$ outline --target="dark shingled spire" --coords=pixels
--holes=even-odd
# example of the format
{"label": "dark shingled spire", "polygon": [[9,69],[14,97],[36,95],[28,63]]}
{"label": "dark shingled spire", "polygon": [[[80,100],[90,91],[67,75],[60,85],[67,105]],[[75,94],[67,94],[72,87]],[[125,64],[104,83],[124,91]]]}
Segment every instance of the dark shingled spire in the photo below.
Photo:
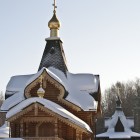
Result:
{"label": "dark shingled spire", "polygon": [[64,52],[62,45],[62,41],[60,39],[54,40],[49,40],[48,38],[47,42],[42,58],[40,65],[38,70],[42,69],[43,67],[50,68],[48,67],[53,67],[60,70],[66,75],[67,70],[68,71],[66,63],[66,60]]}
{"label": "dark shingled spire", "polygon": [[68,72],[66,64],[66,60],[64,52],[62,45],[62,42],[58,36],[59,34],[60,23],[57,17],[56,16],[56,10],[57,6],[56,5],[56,1],[54,0],[54,4],[53,5],[54,7],[53,16],[50,21],[49,20],[48,26],[50,29],[50,37],[47,39],[45,40],[47,41],[46,45],[42,58],[40,65],[38,70],[42,69],[43,67],[50,68],[48,67],[53,67],[60,70],[61,71],[67,76],[66,74],[67,70]]}

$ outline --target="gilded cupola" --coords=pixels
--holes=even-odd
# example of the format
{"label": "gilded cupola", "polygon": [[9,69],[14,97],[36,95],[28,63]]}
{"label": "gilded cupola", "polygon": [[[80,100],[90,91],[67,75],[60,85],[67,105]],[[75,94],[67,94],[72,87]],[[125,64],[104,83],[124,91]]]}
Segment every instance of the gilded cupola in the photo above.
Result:
{"label": "gilded cupola", "polygon": [[41,74],[40,79],[40,87],[37,91],[37,95],[41,98],[43,98],[45,93],[45,89],[44,91],[42,84],[43,86],[43,76]]}
{"label": "gilded cupola", "polygon": [[53,5],[54,7],[53,16],[49,22],[48,23],[48,27],[49,27],[51,32],[50,33],[50,37],[58,37],[58,31],[60,27],[60,22],[57,17],[56,14],[56,10],[57,6],[56,5],[56,1],[54,0],[54,4]]}

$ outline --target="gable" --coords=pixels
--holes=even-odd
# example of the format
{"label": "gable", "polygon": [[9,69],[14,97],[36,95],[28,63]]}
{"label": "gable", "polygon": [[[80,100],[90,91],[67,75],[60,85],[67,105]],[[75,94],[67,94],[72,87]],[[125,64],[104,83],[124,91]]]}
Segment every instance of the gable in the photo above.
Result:
{"label": "gable", "polygon": [[44,71],[29,84],[27,86],[25,89],[25,93],[24,93],[26,98],[34,97],[38,97],[37,92],[37,91],[40,87],[40,76],[43,76],[43,81],[42,85],[44,90],[45,90],[44,98],[50,100],[59,104],[59,102],[77,111],[81,110],[80,107],[77,106],[66,100],[65,99],[66,95],[67,97],[67,93],[64,86],[60,83],[59,79],[56,80],[52,75],[50,76],[45,69]]}
{"label": "gable", "polygon": [[41,104],[36,102],[37,103],[34,103],[26,107],[22,110],[16,114],[14,115],[9,119],[8,120],[8,121],[13,122],[20,122],[18,121],[22,119],[23,122],[54,122],[55,120],[55,118],[47,112],[46,113],[43,109],[42,111],[41,105],[42,106]]}
{"label": "gable", "polygon": [[[61,89],[57,87],[56,87],[54,83],[51,82],[53,81],[51,81],[46,78],[45,78],[43,82],[43,88],[45,92],[43,99],[44,98],[50,100],[54,102],[57,102],[58,101],[58,97],[62,95],[62,97],[64,93],[62,92],[64,92],[63,89]],[[40,83],[38,81],[37,84],[35,86],[31,84],[30,87],[27,87],[31,89],[28,89],[29,91],[26,90],[26,95],[28,91],[28,93],[27,98],[32,97],[38,97],[38,96],[37,92],[40,87]]]}
{"label": "gable", "polygon": [[[28,76],[25,78],[18,78],[24,80],[24,85],[20,91],[15,91],[16,87],[16,84],[12,83],[12,81],[15,82],[15,80],[11,80],[10,85],[14,85],[15,87],[9,86],[10,88],[7,88],[7,92],[10,89],[12,89],[12,92],[10,92],[11,96],[12,95],[9,100],[5,100],[3,106],[2,105],[2,110],[9,110],[9,108],[11,108],[15,105],[19,103],[27,98],[31,97],[30,92],[37,86],[39,86],[39,79],[40,75],[44,74],[44,78],[47,76],[46,82],[47,81],[54,85],[55,87],[56,88],[60,90],[60,92],[59,96],[57,96],[58,101],[62,104],[60,105],[64,105],[72,109],[72,110],[79,111],[83,110],[86,111],[97,111],[97,108],[99,111],[100,105],[100,85],[99,76],[94,75],[90,74],[74,74],[67,72],[67,78],[64,73],[63,73],[57,69],[53,68],[45,69],[47,68],[42,68],[40,71],[33,75]],[[20,100],[15,100],[16,97],[20,97]],[[44,84],[43,86],[47,86],[47,83],[46,85]],[[35,95],[36,94],[33,90],[32,93],[33,91]],[[36,97],[36,95],[32,96],[35,97]],[[96,101],[94,98],[96,97]],[[17,79],[16,82],[18,82]],[[7,93],[8,95],[9,93],[9,92]],[[85,100],[85,102],[82,101]],[[10,99],[10,103],[9,101]],[[8,105],[8,109],[7,107]]]}
{"label": "gable", "polygon": [[[17,119],[23,117],[25,119],[27,118],[28,115],[31,115],[31,119],[30,117],[29,121],[32,121],[33,119],[33,117],[37,117],[39,113],[36,112],[40,111],[38,109],[42,110],[43,112],[41,113],[45,112],[45,114],[41,116],[39,116],[43,119],[50,120],[47,117],[46,113],[50,115],[51,116],[47,116],[51,119],[54,117],[56,119],[60,120],[60,121],[69,125],[71,125],[75,128],[77,128],[87,133],[92,132],[89,126],[83,121],[77,117],[66,110],[62,107],[48,100],[41,98],[30,98],[22,102],[13,108],[8,112],[6,116],[7,120],[11,122],[17,120]],[[26,117],[24,117],[22,116],[27,115]],[[34,119],[35,121],[36,119],[36,118]]]}
{"label": "gable", "polygon": [[[64,96],[65,92],[65,90],[63,86],[58,82],[54,79],[44,70],[37,78],[36,76],[36,80],[35,78],[31,83],[26,86],[24,93],[26,98],[33,97],[38,97],[37,92],[38,88],[39,90],[40,84],[40,76],[43,76],[43,85],[42,85],[46,92],[51,92],[47,94],[61,94],[62,98]],[[46,95],[45,95],[46,97],[48,96]],[[57,98],[57,95],[56,96]]]}

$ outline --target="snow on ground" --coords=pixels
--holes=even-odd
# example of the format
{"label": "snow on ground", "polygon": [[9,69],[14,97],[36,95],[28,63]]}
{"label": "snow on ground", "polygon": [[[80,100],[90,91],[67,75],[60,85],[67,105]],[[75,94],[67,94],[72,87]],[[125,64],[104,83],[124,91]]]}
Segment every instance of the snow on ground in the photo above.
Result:
{"label": "snow on ground", "polygon": [[6,124],[5,124],[1,127],[0,128],[0,138],[8,138],[9,136],[9,126],[8,128]]}

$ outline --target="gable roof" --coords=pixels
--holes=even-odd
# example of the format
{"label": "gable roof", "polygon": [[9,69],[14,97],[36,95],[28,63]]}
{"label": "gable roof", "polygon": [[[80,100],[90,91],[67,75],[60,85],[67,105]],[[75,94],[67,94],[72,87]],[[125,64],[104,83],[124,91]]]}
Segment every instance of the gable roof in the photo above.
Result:
{"label": "gable roof", "polygon": [[[78,106],[85,111],[93,110],[97,110],[97,101],[95,101],[93,97],[89,94],[97,94],[99,85],[99,77],[91,74],[74,74],[67,72],[67,78],[64,74],[64,73],[57,69],[50,67],[52,68],[46,69],[47,68],[42,68],[40,71],[33,75],[29,75],[23,76],[12,77],[8,84],[6,91],[6,95],[8,96],[10,90],[10,94],[15,94],[5,100],[1,108],[1,110],[8,110],[15,105],[19,103],[23,100],[25,100],[24,93],[24,91],[27,85],[29,85],[29,84],[40,76],[44,70],[54,79],[62,85],[68,93],[67,97],[64,99]],[[19,84],[22,83],[22,86]]]}
{"label": "gable roof", "polygon": [[108,129],[108,131],[114,131],[114,129],[118,121],[119,120],[120,120],[123,126],[125,131],[129,131],[130,130],[132,126],[131,127],[131,123],[129,123],[129,120],[127,120],[126,116],[125,116],[123,111],[121,110],[116,110],[112,117],[109,119],[105,121],[105,125]]}
{"label": "gable roof", "polygon": [[7,112],[6,117],[8,119],[14,116],[15,115],[16,115],[27,107],[32,104],[37,102],[38,103],[42,104],[44,107],[61,116],[65,119],[68,120],[73,123],[83,128],[87,131],[91,133],[92,133],[92,131],[88,124],[85,123],[85,122],[74,115],[59,105],[49,100],[42,98],[36,97],[32,97],[34,98],[29,98],[23,101],[16,106],[11,109]]}

